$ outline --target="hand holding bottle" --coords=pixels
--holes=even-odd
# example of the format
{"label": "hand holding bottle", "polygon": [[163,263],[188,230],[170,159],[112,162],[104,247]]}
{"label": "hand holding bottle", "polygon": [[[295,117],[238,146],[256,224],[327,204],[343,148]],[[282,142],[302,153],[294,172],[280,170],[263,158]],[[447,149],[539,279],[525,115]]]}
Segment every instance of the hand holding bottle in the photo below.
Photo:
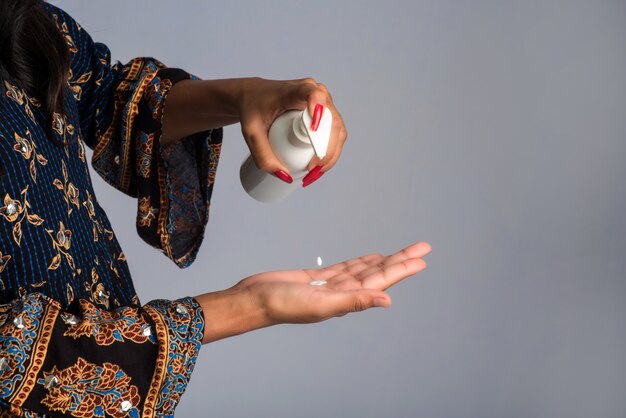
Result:
{"label": "hand holding bottle", "polygon": [[340,155],[347,136],[347,132],[342,119],[334,105],[330,94],[324,85],[310,78],[298,80],[278,81],[255,78],[246,80],[247,85],[243,94],[240,111],[242,132],[256,164],[259,169],[268,173],[273,173],[283,180],[290,182],[290,169],[277,158],[270,145],[268,134],[271,125],[280,115],[289,110],[307,110],[314,125],[319,123],[321,115],[320,109],[326,109],[331,112],[333,121],[330,138],[326,154],[323,158],[314,157],[307,166],[308,171],[312,173],[310,177],[304,177],[304,184],[308,185],[334,166]]}
{"label": "hand holding bottle", "polygon": [[268,132],[271,125],[280,115],[289,110],[307,110],[311,118],[315,123],[317,105],[322,105],[324,109],[332,113],[332,125],[330,138],[326,155],[322,159],[315,157],[310,161],[307,168],[309,173],[303,180],[305,185],[311,184],[334,166],[340,156],[347,134],[343,121],[333,103],[332,97],[325,86],[311,78],[295,80],[269,80],[255,77],[215,80],[182,80],[172,87],[165,102],[162,121],[161,142],[165,143],[177,140],[191,134],[240,122],[243,135],[257,167],[264,172],[271,173],[284,180],[289,181],[289,169],[275,156],[268,139]]}

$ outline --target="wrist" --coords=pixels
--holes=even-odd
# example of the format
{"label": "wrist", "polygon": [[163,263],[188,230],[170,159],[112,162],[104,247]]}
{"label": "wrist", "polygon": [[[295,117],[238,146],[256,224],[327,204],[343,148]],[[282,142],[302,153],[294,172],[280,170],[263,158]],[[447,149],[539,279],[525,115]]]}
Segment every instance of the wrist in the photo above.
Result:
{"label": "wrist", "polygon": [[[231,119],[232,123],[236,123],[240,121],[241,113],[241,105],[249,79],[245,78],[233,78],[231,79],[207,80],[201,80],[198,88],[203,101],[201,108],[219,110],[218,114],[223,118]],[[209,115],[214,118],[214,114]]]}
{"label": "wrist", "polygon": [[272,325],[268,320],[263,308],[258,299],[247,287],[236,286],[220,291],[205,294],[194,297],[202,307],[205,320],[204,334],[202,343],[205,344]]}

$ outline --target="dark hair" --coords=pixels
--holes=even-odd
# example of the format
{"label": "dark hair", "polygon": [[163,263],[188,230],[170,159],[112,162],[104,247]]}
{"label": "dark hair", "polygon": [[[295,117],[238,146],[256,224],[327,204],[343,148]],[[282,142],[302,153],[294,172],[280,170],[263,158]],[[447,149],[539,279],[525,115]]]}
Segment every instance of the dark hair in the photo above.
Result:
{"label": "dark hair", "polygon": [[48,12],[43,8],[41,0],[0,0],[0,78],[15,83],[41,102],[43,112],[46,118],[46,131],[50,139],[58,145],[66,145],[56,140],[52,129],[54,112],[64,114],[64,96],[70,68],[70,58],[68,45]]}

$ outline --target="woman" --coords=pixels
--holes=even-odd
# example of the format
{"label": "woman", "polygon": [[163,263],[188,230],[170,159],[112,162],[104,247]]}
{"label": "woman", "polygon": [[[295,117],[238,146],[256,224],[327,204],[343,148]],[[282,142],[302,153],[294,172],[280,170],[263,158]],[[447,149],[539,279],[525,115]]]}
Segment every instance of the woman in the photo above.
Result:
{"label": "woman", "polygon": [[192,264],[202,242],[221,144],[223,126],[240,122],[244,137],[259,168],[291,183],[289,170],[273,155],[266,134],[273,120],[287,109],[307,109],[313,117],[318,104],[332,111],[334,123],[329,150],[324,160],[312,159],[302,186],[311,185],[335,164],[348,134],[326,88],[313,80],[272,81],[257,78],[204,81],[180,69],[168,68],[154,58],[138,58],[111,66],[109,49],[93,40],[69,15],[53,5],[34,0],[1,0],[0,5],[0,61],[1,95],[0,160],[1,164],[0,245],[0,408],[7,415],[36,416],[171,416],[190,378],[201,344],[279,323],[311,323],[376,306],[390,307],[386,288],[426,267],[422,257],[430,251],[428,243],[417,243],[389,256],[371,254],[321,269],[266,272],[250,276],[226,290],[173,300],[155,300],[141,306],[134,289],[126,261],[105,214],[94,194],[85,158],[84,143],[94,150],[91,165],[109,184],[138,200],[137,230],[142,239],[160,250],[182,269]]}

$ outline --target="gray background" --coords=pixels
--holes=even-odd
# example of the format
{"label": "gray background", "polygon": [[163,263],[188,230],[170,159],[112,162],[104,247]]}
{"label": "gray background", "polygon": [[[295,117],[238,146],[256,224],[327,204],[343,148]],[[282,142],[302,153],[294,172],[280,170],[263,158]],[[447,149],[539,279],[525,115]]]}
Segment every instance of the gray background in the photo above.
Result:
{"label": "gray background", "polygon": [[317,183],[281,204],[261,205],[246,196],[239,185],[238,167],[248,152],[237,125],[226,129],[209,225],[197,262],[183,271],[139,239],[135,232],[136,201],[109,187],[92,171],[98,198],[109,215],[127,257],[142,303],[155,298],[175,298],[224,288],[257,271],[314,266],[318,254],[328,263],[374,251],[389,253],[417,240],[428,240],[434,247],[428,269],[389,290],[395,305],[389,310],[375,309],[318,324],[277,326],[204,346],[192,380],[177,411],[179,417],[537,417],[626,417],[626,164],[626,1],[309,1],[93,1],[65,0],[56,2],[76,18],[97,40],[107,43],[117,61],[147,54],[206,78],[250,76],[283,79],[312,76],[328,85],[351,134],[338,165]]}

